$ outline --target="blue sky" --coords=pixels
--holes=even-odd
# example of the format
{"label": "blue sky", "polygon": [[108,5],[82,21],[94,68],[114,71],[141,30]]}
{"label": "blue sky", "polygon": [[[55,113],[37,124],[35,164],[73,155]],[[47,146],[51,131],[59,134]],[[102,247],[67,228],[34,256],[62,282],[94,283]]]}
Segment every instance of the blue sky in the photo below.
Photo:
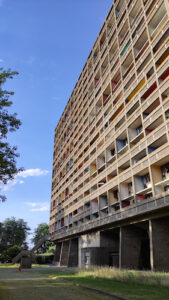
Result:
{"label": "blue sky", "polygon": [[23,218],[33,230],[36,226],[42,222],[49,222],[49,211],[51,187],[53,145],[54,130],[89,54],[110,7],[113,0],[4,0],[0,0],[0,35],[1,39],[0,52],[0,66],[4,68],[10,68],[19,72],[19,75],[6,83],[6,89],[14,91],[15,93],[12,99],[14,103],[11,111],[16,111],[22,122],[21,128],[15,133],[10,134],[9,141],[12,145],[17,145],[20,156],[18,160],[18,166],[23,166],[25,171],[14,179],[14,181],[9,183],[4,192],[8,200],[4,203],[0,203],[0,222],[9,217],[14,216],[17,218]]}

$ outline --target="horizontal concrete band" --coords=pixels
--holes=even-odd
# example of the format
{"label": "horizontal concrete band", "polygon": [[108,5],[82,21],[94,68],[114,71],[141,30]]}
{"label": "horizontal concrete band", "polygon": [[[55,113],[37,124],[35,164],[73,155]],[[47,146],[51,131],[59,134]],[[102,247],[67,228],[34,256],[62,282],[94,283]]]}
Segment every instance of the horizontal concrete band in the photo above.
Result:
{"label": "horizontal concrete band", "polygon": [[164,214],[168,215],[169,213],[167,209],[168,207],[169,209],[169,195],[164,195],[166,196],[151,198],[151,199],[132,206],[122,212],[117,212],[102,219],[90,221],[90,223],[82,225],[75,229],[71,229],[67,231],[61,232],[51,236],[51,240],[54,241],[58,241],[72,237],[84,233],[91,231],[95,231],[103,228],[112,227],[116,227],[124,222],[129,223],[133,218],[137,218],[144,217],[144,219],[149,218],[148,215],[152,215],[150,214],[153,213],[153,218],[158,217],[158,213],[160,215],[163,210],[165,210]]}

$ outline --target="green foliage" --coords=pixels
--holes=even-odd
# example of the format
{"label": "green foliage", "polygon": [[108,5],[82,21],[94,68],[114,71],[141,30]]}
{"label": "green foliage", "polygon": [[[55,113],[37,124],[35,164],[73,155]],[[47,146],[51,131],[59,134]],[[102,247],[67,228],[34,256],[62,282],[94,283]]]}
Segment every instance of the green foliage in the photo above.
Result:
{"label": "green foliage", "polygon": [[13,246],[8,249],[3,251],[1,255],[1,262],[11,262],[14,257],[21,251],[21,247],[20,247],[16,245]]}
{"label": "green foliage", "polygon": [[[10,69],[6,71],[1,68],[0,69],[0,183],[2,184],[6,184],[9,180],[13,179],[16,174],[23,169],[17,168],[16,163],[16,159],[19,155],[17,152],[17,147],[15,146],[11,146],[7,141],[8,133],[16,131],[20,127],[21,123],[21,122],[18,118],[17,120],[17,115],[16,113],[10,114],[8,110],[11,106],[13,103],[9,99],[9,97],[15,93],[8,91],[2,89],[3,84],[5,83],[7,79],[12,79],[13,77],[14,76],[18,74],[17,72],[12,72]],[[4,202],[6,198],[4,195],[0,195],[0,199]]]}
{"label": "green foliage", "polygon": [[[35,246],[43,237],[48,236],[49,232],[49,227],[47,223],[41,223],[41,225],[40,223],[36,229],[35,228],[34,236],[32,240]],[[47,241],[38,249],[38,253],[46,253],[53,244],[52,242]]]}
{"label": "green foliage", "polygon": [[[27,249],[27,245],[25,241],[30,229],[27,224],[23,219],[20,219],[16,220],[13,216],[12,218],[8,218],[3,222],[5,223],[0,223],[0,241],[1,239],[0,248],[0,259],[2,259],[2,255],[11,255],[12,251],[16,250],[16,247],[18,247],[18,249]],[[11,252],[9,252],[8,254],[9,248]],[[14,249],[12,248],[15,247]]]}
{"label": "green foliage", "polygon": [[56,246],[55,245],[51,245],[51,247],[50,245],[46,253],[47,254],[54,254],[56,249]]}

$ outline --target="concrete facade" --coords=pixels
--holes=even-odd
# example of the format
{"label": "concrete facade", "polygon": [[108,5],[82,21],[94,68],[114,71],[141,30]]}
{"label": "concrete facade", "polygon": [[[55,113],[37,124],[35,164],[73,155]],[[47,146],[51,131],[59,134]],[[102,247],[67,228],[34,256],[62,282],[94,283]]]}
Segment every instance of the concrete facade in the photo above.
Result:
{"label": "concrete facade", "polygon": [[169,190],[169,6],[167,0],[115,0],[109,12],[58,124],[55,130],[55,137],[53,159],[53,172],[50,217],[50,239],[56,242],[56,252],[55,259],[61,265],[77,266],[106,265],[124,268],[160,270],[168,270],[169,266],[168,248]]}

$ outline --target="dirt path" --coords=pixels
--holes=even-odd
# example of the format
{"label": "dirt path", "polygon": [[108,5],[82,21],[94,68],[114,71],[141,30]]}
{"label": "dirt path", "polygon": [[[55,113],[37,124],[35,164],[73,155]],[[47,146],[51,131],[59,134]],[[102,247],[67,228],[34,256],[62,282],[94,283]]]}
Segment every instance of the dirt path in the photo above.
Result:
{"label": "dirt path", "polygon": [[92,291],[83,288],[73,284],[73,283],[61,280],[49,278],[45,275],[38,274],[38,273],[32,270],[19,272],[18,270],[12,269],[0,269],[0,300],[54,300],[97,300],[106,299],[104,300],[112,299],[108,296],[100,295]]}

